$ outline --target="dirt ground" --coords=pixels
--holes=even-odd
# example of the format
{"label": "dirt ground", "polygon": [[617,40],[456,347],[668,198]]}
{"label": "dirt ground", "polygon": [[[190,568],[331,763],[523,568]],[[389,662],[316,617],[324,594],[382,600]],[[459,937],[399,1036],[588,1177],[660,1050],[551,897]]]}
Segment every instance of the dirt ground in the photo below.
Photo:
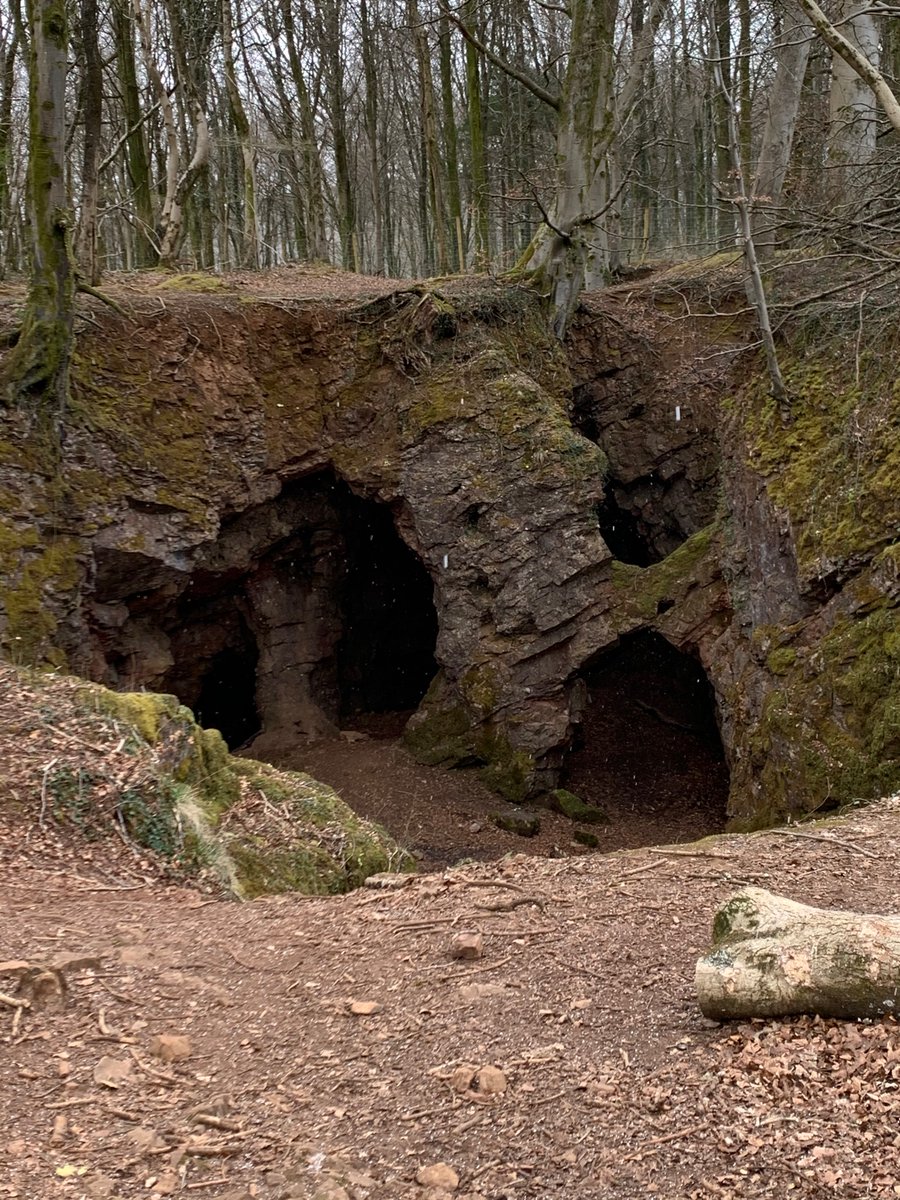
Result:
{"label": "dirt ground", "polygon": [[[575,755],[566,785],[587,802],[601,807],[609,822],[580,824],[544,807],[526,809],[539,820],[539,833],[527,838],[497,827],[492,816],[517,810],[481,784],[475,770],[448,770],[418,764],[396,736],[361,735],[359,740],[322,740],[279,760],[277,765],[304,771],[332,786],[354,810],[382,825],[415,857],[420,870],[436,870],[468,860],[487,861],[515,852],[550,858],[635,847],[652,843],[689,841],[723,829],[725,821],[724,803],[728,776],[723,764],[702,740],[688,739],[632,704],[609,704],[603,697],[589,716],[585,750]],[[597,843],[588,847],[578,837]]]}
{"label": "dirt ground", "polygon": [[[714,907],[745,880],[812,903],[884,911],[900,908],[900,798],[866,808],[827,826],[717,839],[697,845],[555,860],[523,855],[412,878],[396,890],[368,889],[337,898],[284,897],[239,904],[170,883],[121,845],[84,847],[18,819],[0,829],[0,979],[5,1071],[0,1078],[0,1196],[17,1198],[183,1196],[341,1200],[584,1197],[886,1197],[900,1195],[897,1161],[900,1030],[893,1020],[851,1023],[800,1018],[719,1027],[700,1017],[691,987],[695,958],[705,948]],[[49,962],[72,954],[65,1007],[33,1012],[9,1005],[15,980],[7,961]],[[448,941],[460,930],[482,930],[486,953],[477,961],[451,960]],[[432,1177],[450,1186],[430,1191],[424,1168],[445,1164]]]}

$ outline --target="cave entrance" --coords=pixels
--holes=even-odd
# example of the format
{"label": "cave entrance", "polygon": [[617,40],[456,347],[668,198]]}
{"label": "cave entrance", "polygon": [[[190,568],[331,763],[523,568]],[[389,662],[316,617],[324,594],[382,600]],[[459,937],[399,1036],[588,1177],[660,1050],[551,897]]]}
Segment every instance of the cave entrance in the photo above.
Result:
{"label": "cave entrance", "polygon": [[258,643],[247,619],[247,605],[242,581],[230,579],[226,585],[220,578],[200,572],[194,575],[175,606],[175,614],[162,613],[163,621],[174,625],[169,635],[170,654],[173,662],[161,686],[174,694],[194,711],[199,723],[206,727],[218,729],[231,749],[237,749],[250,741],[262,731],[262,719],[257,704]]}
{"label": "cave entrance", "polygon": [[581,673],[587,695],[583,718],[563,770],[562,785],[586,802],[604,809],[615,829],[615,844],[622,847],[690,840],[720,831],[725,825],[729,777],[717,724],[715,694],[698,659],[677,650],[657,632],[644,631],[624,636],[617,645],[598,656]]}
{"label": "cave entrance", "polygon": [[399,721],[384,720],[391,713],[401,718],[417,707],[438,669],[434,654],[438,628],[431,578],[420,560],[398,535],[390,509],[343,488],[338,499],[345,552],[345,571],[339,587],[342,632],[336,655],[341,718],[358,723],[366,717],[382,717],[382,721],[369,721],[370,732],[393,732]]}
{"label": "cave entrance", "polygon": [[194,705],[195,716],[201,725],[218,729],[229,746],[234,750],[253,739],[261,730],[261,723],[255,700],[258,653],[254,642],[250,641],[246,646],[223,649],[210,663],[202,680],[198,697]]}
{"label": "cave entrance", "polygon": [[103,681],[113,686],[170,692],[194,710],[201,724],[219,729],[233,750],[252,742],[252,753],[277,761],[300,742],[333,737],[348,720],[374,734],[395,737],[423,697],[437,669],[435,650],[438,627],[431,578],[419,558],[401,539],[390,506],[357,495],[331,472],[320,472],[288,484],[277,497],[224,520],[218,537],[202,548],[189,574],[118,549],[98,551],[93,633],[105,665]]}
{"label": "cave entrance", "polygon": [[645,567],[660,560],[661,556],[654,550],[636,515],[618,503],[613,488],[609,483],[605,498],[597,507],[597,515],[601,535],[611,553],[619,562]]}

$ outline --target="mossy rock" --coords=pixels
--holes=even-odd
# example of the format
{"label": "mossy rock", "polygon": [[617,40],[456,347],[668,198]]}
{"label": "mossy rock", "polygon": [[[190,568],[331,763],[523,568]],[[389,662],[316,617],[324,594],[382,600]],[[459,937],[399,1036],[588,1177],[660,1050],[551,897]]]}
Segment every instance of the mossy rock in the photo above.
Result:
{"label": "mossy rock", "polygon": [[789,514],[802,579],[827,578],[894,541],[900,522],[900,441],[888,433],[900,424],[900,390],[895,375],[896,349],[890,350],[895,328],[885,343],[866,345],[865,332],[856,355],[846,353],[846,330],[832,330],[824,319],[818,328],[809,328],[804,341],[779,350],[781,370],[792,401],[790,422],[784,423],[761,370],[739,397],[734,410],[746,442],[748,464],[763,477],[774,505]]}
{"label": "mossy rock", "polygon": [[610,819],[607,813],[598,807],[588,804],[575,794],[565,789],[557,789],[550,793],[550,799],[553,808],[575,822],[586,824],[608,824]]}
{"label": "mossy rock", "polygon": [[[733,776],[733,819],[728,827],[738,831],[764,827],[786,817],[832,808],[889,794],[900,788],[900,609],[892,607],[885,596],[882,606],[866,612],[838,616],[830,629],[811,646],[796,645],[793,657],[771,650],[766,661],[777,655],[777,686],[769,692],[755,721],[741,731],[740,753]],[[848,600],[867,593],[869,583],[864,575],[846,590]]]}
{"label": "mossy rock", "polygon": [[[331,894],[359,886],[371,873],[412,870],[413,860],[379,827],[355,815],[332,789],[306,775],[232,757],[218,731],[199,727],[190,711],[173,696],[150,693],[116,693],[98,685],[84,684],[78,691],[79,704],[116,722],[117,732],[125,734],[131,753],[144,760],[137,784],[123,792],[117,808],[131,838],[187,870],[212,869],[227,886],[242,898],[292,890],[312,894]],[[63,802],[74,803],[75,793],[66,780],[52,781]],[[86,790],[79,779],[78,801],[81,805]]]}
{"label": "mossy rock", "polygon": [[404,731],[404,741],[417,760],[426,765],[455,765],[471,758],[473,754],[473,737],[472,720],[465,708],[459,703],[443,708],[438,704],[430,705],[426,695],[423,706]]}
{"label": "mossy rock", "polygon": [[696,581],[706,560],[717,561],[720,548],[720,524],[713,522],[694,534],[661,561],[644,568],[614,560],[611,576],[617,611],[626,623],[636,620],[651,621],[657,617],[660,604],[666,601],[677,601]]}
{"label": "mossy rock", "polygon": [[591,849],[597,849],[600,845],[600,840],[597,835],[587,830],[576,829],[573,833],[573,840],[577,843],[585,846]]}
{"label": "mossy rock", "polygon": [[516,808],[490,814],[490,820],[498,829],[526,838],[535,837],[541,830],[541,817],[534,809]]}

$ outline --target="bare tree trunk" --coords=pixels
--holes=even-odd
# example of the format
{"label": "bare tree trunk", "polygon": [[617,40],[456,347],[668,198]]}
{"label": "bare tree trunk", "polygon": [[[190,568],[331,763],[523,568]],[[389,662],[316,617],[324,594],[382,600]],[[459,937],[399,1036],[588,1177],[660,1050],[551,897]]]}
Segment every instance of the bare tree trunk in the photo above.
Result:
{"label": "bare tree trunk", "polygon": [[2,393],[9,404],[34,403],[40,413],[58,426],[67,403],[74,314],[74,276],[65,167],[66,119],[65,95],[68,42],[68,30],[64,0],[34,0],[28,7],[29,41],[29,136],[28,195],[31,230],[31,269],[28,302],[19,340],[5,363]]}
{"label": "bare tree trunk", "polygon": [[12,106],[15,81],[15,67],[20,44],[19,19],[17,15],[14,29],[4,53],[0,81],[0,231],[4,244],[0,246],[0,278],[4,278],[8,265],[8,249],[11,220],[10,174],[10,145],[12,125]]}
{"label": "bare tree trunk", "polygon": [[[731,19],[730,0],[712,0],[712,44],[709,50],[713,61],[713,76],[717,79],[716,71],[721,76],[722,86],[716,86],[714,94],[715,124],[716,183],[719,188],[727,184],[732,167],[729,131],[729,109],[725,97],[732,94]],[[732,235],[733,229],[730,215],[723,205],[718,207],[717,214],[717,239],[720,247],[727,245]]]}
{"label": "bare tree trunk", "polygon": [[695,982],[700,1008],[706,1017],[718,1020],[774,1017],[804,1013],[843,1018],[871,1017],[881,1013],[896,1013],[900,1000],[900,917],[862,914],[813,908],[755,887],[747,887],[727,900],[715,914],[711,952],[697,962]]}
{"label": "bare tree trunk", "polygon": [[836,56],[842,59],[877,98],[893,129],[900,134],[900,105],[893,91],[878,68],[878,56],[868,57],[861,47],[858,39],[853,40],[841,33],[830,21],[815,0],[798,0],[819,34]]}
{"label": "bare tree trunk", "polygon": [[636,104],[658,26],[665,9],[665,0],[653,0],[639,36],[635,37],[631,63],[620,95],[615,94],[616,59],[613,42],[618,0],[578,0],[573,15],[570,58],[559,107],[556,202],[548,233],[534,255],[534,263],[549,284],[552,299],[554,332],[562,339],[583,289],[601,287],[619,262],[619,181],[615,142]]}
{"label": "bare tree trunk", "polygon": [[[855,167],[863,166],[875,152],[877,128],[874,95],[867,83],[841,55],[836,53],[832,59],[828,153],[829,162],[835,169],[837,190],[843,191],[842,182],[849,182]],[[838,0],[837,19],[844,38],[877,70],[879,63],[879,34],[877,21],[871,10],[861,6],[853,0]]]}
{"label": "bare tree trunk", "polygon": [[101,130],[103,111],[103,91],[102,62],[99,44],[98,11],[97,0],[82,0],[80,30],[81,52],[84,57],[83,76],[83,110],[84,132],[82,161],[81,210],[75,242],[75,256],[83,276],[93,287],[100,283],[101,271],[97,253],[97,220],[99,204],[99,170]]}
{"label": "bare tree trunk", "polygon": [[256,192],[256,165],[250,124],[236,79],[234,52],[234,39],[231,0],[221,0],[221,30],[223,47],[225,83],[231,115],[240,145],[243,168],[243,209],[241,265],[253,269],[259,267],[259,237]]}
{"label": "bare tree trunk", "polygon": [[305,228],[308,257],[313,261],[326,259],[328,254],[325,224],[325,209],[323,171],[317,142],[315,116],[312,102],[304,75],[298,46],[291,0],[280,0],[280,9],[283,21],[292,81],[296,92],[299,109],[299,128],[301,139],[301,157],[304,169],[304,180],[306,192],[306,219]]}
{"label": "bare tree trunk", "polygon": [[[466,98],[469,129],[469,143],[471,178],[470,194],[475,236],[475,268],[483,271],[489,265],[491,256],[489,227],[487,165],[485,146],[485,130],[481,94],[481,76],[478,51],[473,43],[467,39],[465,51],[466,75]],[[467,0],[463,10],[467,21],[474,21],[475,12],[472,0]]]}
{"label": "bare tree trunk", "polygon": [[326,69],[325,74],[328,112],[332,133],[336,191],[336,212],[341,245],[342,263],[345,269],[352,270],[357,268],[354,240],[356,225],[355,200],[350,168],[350,152],[347,128],[347,98],[344,85],[344,67],[341,32],[343,17],[343,0],[319,0],[319,10],[322,27],[322,54]]}
{"label": "bare tree trunk", "polygon": [[753,188],[753,231],[760,258],[768,257],[774,248],[777,216],[770,211],[779,207],[790,160],[813,32],[812,24],[799,5],[790,0],[784,0],[784,16],[781,31],[775,47],[777,63]]}
{"label": "bare tree trunk", "polygon": [[369,21],[367,0],[360,0],[361,44],[365,85],[365,128],[369,153],[370,183],[373,211],[374,233],[374,272],[382,275],[385,271],[384,228],[384,211],[381,158],[379,151],[378,103],[379,95],[379,83],[375,60],[374,34]]}
{"label": "bare tree trunk", "polygon": [[443,132],[447,167],[449,219],[451,230],[451,241],[455,243],[457,268],[461,274],[466,268],[466,256],[463,238],[462,209],[459,176],[459,157],[457,124],[454,110],[450,26],[447,16],[442,16],[439,28],[440,64]]}
{"label": "bare tree trunk", "polygon": [[735,190],[730,195],[721,188],[721,195],[733,204],[738,216],[738,228],[745,261],[748,297],[755,308],[760,335],[765,354],[772,395],[778,404],[784,420],[790,416],[790,406],[779,363],[764,285],[756,252],[752,228],[752,203],[746,187],[744,166],[741,155],[737,107],[732,94],[727,88],[717,57],[714,61],[714,77],[724,99],[728,116],[727,131]]}
{"label": "bare tree trunk", "polygon": [[415,41],[420,80],[420,98],[423,141],[427,168],[429,205],[432,215],[432,234],[435,250],[434,263],[437,274],[445,274],[449,268],[447,245],[443,176],[435,112],[435,100],[429,47],[426,33],[419,14],[416,0],[408,0],[408,16]]}

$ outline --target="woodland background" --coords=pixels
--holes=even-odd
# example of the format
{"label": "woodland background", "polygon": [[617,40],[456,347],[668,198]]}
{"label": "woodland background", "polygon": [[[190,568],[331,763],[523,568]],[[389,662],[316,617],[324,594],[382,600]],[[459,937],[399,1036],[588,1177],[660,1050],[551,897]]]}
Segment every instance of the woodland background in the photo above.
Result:
{"label": "woodland background", "polygon": [[[97,284],[103,271],[169,265],[201,269],[258,268],[292,262],[331,262],[356,271],[409,277],[476,269],[506,270],[525,260],[544,219],[554,234],[568,235],[575,214],[603,244],[589,284],[619,268],[663,256],[682,258],[735,247],[735,195],[749,196],[761,245],[817,245],[834,254],[877,255],[882,270],[896,217],[896,136],[858,74],[824,44],[795,0],[570,0],[468,0],[446,8],[441,0],[72,0],[1,0],[0,21],[0,271],[7,277],[26,270],[30,242],[28,151],[42,135],[29,115],[28,90],[39,85],[39,57],[50,49],[63,73],[53,102],[58,133],[64,112],[64,195],[82,277]],[[837,0],[826,15],[892,86],[900,73],[900,9]]]}

